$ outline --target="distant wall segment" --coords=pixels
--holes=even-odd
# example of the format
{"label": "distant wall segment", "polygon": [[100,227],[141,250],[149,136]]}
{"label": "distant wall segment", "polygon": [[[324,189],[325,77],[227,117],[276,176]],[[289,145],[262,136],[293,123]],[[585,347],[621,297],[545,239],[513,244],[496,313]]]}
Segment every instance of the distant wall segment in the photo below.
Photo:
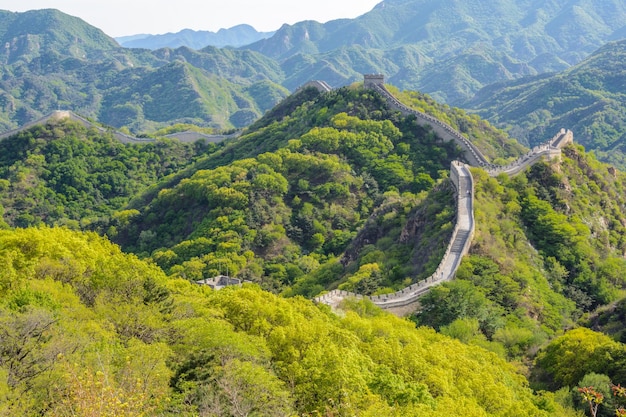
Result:
{"label": "distant wall segment", "polygon": [[324,81],[318,80],[314,80],[308,82],[298,89],[300,90],[302,89],[311,87],[316,89],[321,93],[329,92],[332,91],[332,87],[327,83]]}
{"label": "distant wall segment", "polygon": [[[71,120],[79,123],[88,129],[95,129],[103,133],[111,133],[115,139],[124,144],[154,142],[156,139],[148,138],[139,138],[119,132],[110,128],[108,129],[98,125],[70,111],[64,110],[57,110],[46,116],[22,126],[22,127],[0,134],[0,140],[17,134],[32,127],[48,123],[57,123],[63,120]],[[206,143],[218,143],[226,139],[238,136],[241,132],[237,132],[231,135],[206,135],[198,132],[189,131],[185,132],[181,132],[168,135],[165,137],[174,138],[185,143],[193,143],[199,141],[203,141]],[[326,84],[329,89],[331,88]]]}
{"label": "distant wall segment", "polygon": [[[4,139],[35,126],[53,122],[57,122],[68,119],[79,123],[88,129],[94,128],[101,132],[109,132],[109,130],[97,125],[90,121],[70,111],[64,110],[57,110],[37,120],[26,124],[19,128],[4,133],[0,135],[0,140]],[[114,137],[119,141],[123,143],[141,143],[154,141],[154,139],[146,139],[130,136],[117,131],[111,131]]]}

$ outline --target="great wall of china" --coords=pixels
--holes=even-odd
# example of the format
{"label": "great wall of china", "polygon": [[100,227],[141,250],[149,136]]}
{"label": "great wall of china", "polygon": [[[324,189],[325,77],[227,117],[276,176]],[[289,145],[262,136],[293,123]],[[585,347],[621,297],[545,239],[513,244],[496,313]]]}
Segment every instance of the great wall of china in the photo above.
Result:
{"label": "great wall of china", "polygon": [[[110,132],[117,141],[126,144],[154,142],[153,138],[139,138],[111,129],[107,129],[92,122],[68,110],[56,110],[48,115],[34,121],[28,123],[16,129],[0,134],[0,140],[13,136],[32,127],[39,125],[58,122],[62,120],[70,120],[79,123],[88,129],[95,129],[103,133]],[[208,143],[215,142],[220,142],[230,137],[236,136],[239,133],[232,135],[209,135],[193,131],[185,131],[171,134],[164,137],[177,139],[183,142],[192,143],[199,140],[203,140]]]}
{"label": "great wall of china", "polygon": [[[437,135],[446,141],[454,140],[465,152],[465,157],[470,166],[456,160],[451,163],[451,178],[456,190],[457,210],[456,223],[446,251],[436,271],[429,277],[391,294],[368,296],[340,290],[334,290],[315,298],[317,302],[337,307],[343,299],[350,297],[358,299],[368,299],[381,308],[401,316],[412,312],[418,307],[419,299],[434,286],[453,279],[463,257],[468,253],[474,233],[474,181],[468,166],[480,167],[493,177],[503,174],[514,176],[545,157],[550,159],[561,158],[561,148],[573,142],[573,132],[563,129],[545,143],[535,147],[512,163],[506,166],[492,165],[472,142],[450,126],[431,116],[408,107],[395,98],[384,86],[384,75],[365,75],[364,87],[377,91],[384,97],[391,108],[399,111],[405,115],[415,115],[419,124],[430,126]],[[309,83],[321,92],[328,91]]]}
{"label": "great wall of china", "polygon": [[[70,111],[64,110],[57,110],[46,116],[22,126],[20,128],[6,132],[0,135],[0,140],[1,140],[19,133],[34,126],[61,121],[62,120],[71,120],[79,123],[89,129],[94,128],[102,132],[107,132],[106,129],[93,123],[86,119]],[[123,143],[139,143],[153,140],[149,139],[144,139],[138,138],[115,131],[111,131],[116,139]]]}
{"label": "great wall of china", "polygon": [[[337,307],[344,298],[370,299],[376,305],[397,315],[406,315],[417,308],[420,297],[426,293],[434,286],[453,279],[463,257],[468,253],[474,233],[474,181],[469,168],[473,166],[482,168],[492,177],[504,174],[513,176],[545,157],[552,159],[561,157],[561,148],[573,142],[573,132],[563,129],[547,142],[537,146],[507,166],[492,165],[474,144],[454,128],[434,117],[410,108],[402,103],[385,88],[383,74],[365,75],[364,86],[381,94],[391,108],[399,111],[405,115],[414,115],[419,124],[429,126],[444,141],[455,141],[463,150],[467,164],[457,161],[452,161],[450,178],[456,190],[457,210],[456,223],[445,253],[436,271],[429,277],[391,294],[368,296],[340,290],[334,290],[315,298],[315,301]],[[87,128],[94,128],[102,132],[111,132],[117,140],[123,143],[146,143],[154,140],[138,138],[115,131],[105,129],[70,111],[56,111],[47,116],[0,135],[1,140],[37,125],[68,119],[78,122]],[[177,138],[186,141],[205,140],[209,142],[218,142],[228,136],[192,135],[187,138]],[[310,81],[300,88],[312,87],[323,93],[332,91],[331,87],[323,81]]]}

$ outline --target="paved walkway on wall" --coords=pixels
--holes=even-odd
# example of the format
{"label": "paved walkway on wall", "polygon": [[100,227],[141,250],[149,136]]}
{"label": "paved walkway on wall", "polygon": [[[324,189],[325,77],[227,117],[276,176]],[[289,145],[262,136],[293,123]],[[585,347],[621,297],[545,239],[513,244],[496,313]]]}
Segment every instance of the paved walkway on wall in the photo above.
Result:
{"label": "paved walkway on wall", "polygon": [[[377,296],[366,297],[383,309],[392,309],[407,306],[416,302],[418,298],[427,292],[432,287],[446,281],[453,279],[463,257],[468,251],[474,231],[473,202],[474,189],[473,178],[467,165],[455,160],[451,165],[453,182],[457,190],[457,222],[445,253],[436,271],[428,278],[394,293]],[[363,298],[362,295],[339,290],[334,290],[315,299],[316,301],[336,307],[344,298],[349,297]]]}

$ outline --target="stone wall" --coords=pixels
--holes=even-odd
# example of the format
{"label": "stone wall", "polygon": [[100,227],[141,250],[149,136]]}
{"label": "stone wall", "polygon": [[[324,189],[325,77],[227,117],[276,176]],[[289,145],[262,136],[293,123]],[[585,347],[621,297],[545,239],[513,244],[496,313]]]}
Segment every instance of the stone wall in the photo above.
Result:
{"label": "stone wall", "polygon": [[364,87],[366,88],[373,89],[377,86],[384,86],[385,78],[386,77],[382,74],[365,74],[364,77]]}
{"label": "stone wall", "polygon": [[494,177],[503,173],[512,176],[516,175],[545,157],[549,159],[556,159],[560,160],[561,156],[561,149],[574,141],[573,132],[562,128],[553,138],[535,147],[512,163],[505,166],[494,165],[490,164],[482,167],[487,171],[490,176]]}
{"label": "stone wall", "polygon": [[313,80],[308,82],[298,89],[299,90],[310,87],[317,89],[319,92],[323,93],[332,91],[332,87],[327,83],[324,81],[317,80]]}
{"label": "stone wall", "polygon": [[130,143],[151,142],[155,139],[149,139],[137,138],[117,131],[109,130],[97,125],[86,119],[70,111],[65,111],[57,110],[44,117],[29,123],[17,129],[6,132],[0,136],[0,140],[4,139],[35,126],[52,122],[52,123],[67,119],[77,122],[81,124],[88,129],[94,128],[102,132],[111,132],[116,139],[123,143]]}
{"label": "stone wall", "polygon": [[[367,298],[380,307],[398,315],[406,315],[418,308],[420,297],[429,291],[431,287],[453,279],[462,259],[469,251],[474,233],[474,181],[468,166],[458,161],[453,161],[451,165],[450,178],[456,189],[457,211],[457,218],[454,230],[445,253],[436,271],[428,278],[394,293],[369,297],[336,289],[314,299],[318,302],[336,307],[345,297],[353,297],[357,299]],[[414,114],[420,123],[430,125],[436,133],[445,140],[454,140],[466,150],[466,157],[470,163],[485,169],[490,176],[496,176],[504,173],[511,176],[516,175],[543,158],[558,159],[561,155],[561,148],[573,142],[573,132],[563,129],[551,139],[536,147],[507,166],[498,166],[489,163],[475,146],[466,138],[446,124],[433,117],[409,108],[397,100],[384,86],[384,76],[376,75],[365,75],[365,86],[380,92],[387,100],[389,105],[405,114]]]}
{"label": "stone wall", "polygon": [[380,307],[398,314],[402,314],[412,311],[416,308],[419,298],[432,287],[446,281],[453,280],[462,258],[468,253],[474,231],[473,206],[474,186],[472,177],[467,166],[459,161],[453,161],[451,165],[451,179],[456,188],[457,208],[457,217],[454,230],[445,253],[436,271],[429,277],[410,286],[393,293],[374,296],[365,296],[342,290],[335,290],[315,298],[315,301],[336,307],[344,298],[351,297],[358,299],[367,298]]}
{"label": "stone wall", "polygon": [[465,158],[470,165],[477,166],[483,166],[488,164],[489,162],[475,145],[467,138],[447,124],[434,117],[406,106],[398,100],[387,90],[383,84],[369,83],[364,84],[370,88],[375,90],[382,94],[386,99],[390,107],[401,112],[405,115],[414,115],[417,119],[418,123],[422,125],[428,125],[439,137],[445,141],[455,141],[461,148],[465,150]]}

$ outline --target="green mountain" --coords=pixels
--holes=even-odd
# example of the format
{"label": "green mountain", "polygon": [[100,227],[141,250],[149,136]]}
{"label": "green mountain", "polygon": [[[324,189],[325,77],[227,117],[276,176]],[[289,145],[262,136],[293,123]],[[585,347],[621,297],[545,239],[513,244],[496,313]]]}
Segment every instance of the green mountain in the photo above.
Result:
{"label": "green mountain", "polygon": [[58,55],[80,59],[97,59],[107,52],[112,52],[119,48],[115,41],[98,29],[87,24],[79,18],[70,16],[53,9],[44,10],[21,13],[13,13],[5,11],[0,12],[0,39],[5,46],[2,55],[2,64],[7,65],[20,63],[27,64],[38,58],[53,55]]}
{"label": "green mountain", "polygon": [[120,45],[126,48],[142,48],[154,50],[164,48],[178,48],[184,46],[198,50],[207,46],[224,47],[241,47],[272,36],[275,32],[259,32],[249,25],[242,24],[226,29],[221,29],[216,32],[204,31],[197,31],[185,29],[176,33],[169,33],[157,35],[149,35],[147,34],[115,38]]}
{"label": "green mountain", "polygon": [[388,0],[381,3],[370,12],[358,18],[333,21],[323,24],[309,21],[284,26],[272,37],[246,47],[263,53],[280,61],[287,75],[284,85],[293,89],[312,77],[326,80],[336,87],[360,79],[360,73],[385,73],[391,83],[401,88],[423,91],[442,101],[456,105],[469,98],[482,87],[500,80],[509,80],[550,71],[561,70],[579,62],[608,41],[622,38],[626,25],[626,3],[621,0],[558,0],[554,1],[472,0],[461,2],[450,0]]}
{"label": "green mountain", "polygon": [[[261,287],[287,296],[298,295],[313,296],[323,290],[338,289],[373,295],[392,293],[431,275],[442,258],[454,224],[452,189],[443,172],[454,153],[408,119],[390,110],[375,94],[357,89],[343,89],[319,96],[304,90],[269,113],[240,138],[198,162],[176,178],[171,178],[128,206],[134,211],[125,224],[115,224],[117,235],[112,237],[126,250],[148,256],[170,275],[196,281],[224,273],[257,283]],[[468,257],[463,260],[455,281],[436,288],[421,299],[422,311],[412,319],[472,345],[481,346],[511,360],[528,361],[528,356],[577,320],[583,314],[617,299],[626,285],[620,275],[626,266],[621,255],[626,249],[625,218],[620,208],[625,203],[624,175],[606,167],[578,147],[568,147],[557,161],[540,163],[515,177],[490,178],[480,169],[474,169],[477,228]],[[556,389],[564,386],[557,373],[536,376],[536,384],[547,384]],[[439,114],[440,119],[450,118],[454,124],[476,121],[457,110]],[[431,102],[409,95],[405,103],[436,113]],[[472,125],[465,130],[482,133],[487,144],[501,140]],[[589,366],[586,373],[607,371],[605,361]],[[610,377],[617,378],[624,369],[621,361]]]}
{"label": "green mountain", "polygon": [[511,134],[527,144],[534,145],[541,141],[544,134],[559,126],[569,126],[575,133],[577,142],[594,151],[599,158],[621,167],[625,167],[626,139],[626,74],[623,68],[623,63],[626,58],[626,40],[607,44],[598,50],[583,62],[563,72],[507,83],[498,83],[481,90],[474,98],[466,103],[464,107],[474,109],[477,113],[493,122],[497,126],[508,129]]}
{"label": "green mountain", "polygon": [[[195,280],[225,272],[256,282],[266,288],[281,291],[293,285],[299,287],[297,292],[312,295],[322,289],[315,281],[312,288],[304,281],[297,283],[297,279],[323,265],[337,273],[337,257],[343,253],[367,220],[380,205],[388,206],[387,217],[392,224],[401,224],[408,212],[425,203],[426,194],[447,169],[450,160],[460,155],[454,145],[443,143],[406,117],[391,122],[392,112],[379,95],[361,90],[342,90],[321,95],[315,90],[306,90],[292,97],[251,127],[239,138],[191,166],[181,176],[171,179],[129,205],[138,212],[125,224],[115,224],[118,234],[115,238],[126,250],[153,255],[156,262],[166,270]],[[407,261],[417,248],[411,243],[400,245],[407,265],[389,265],[384,268],[384,287],[402,286],[402,280],[413,271],[424,269],[424,265]],[[450,188],[444,187],[433,194],[444,202],[450,202]],[[449,214],[437,221],[444,225],[449,219]],[[398,242],[400,230],[394,230],[394,240]],[[444,237],[450,232],[445,226],[441,232]]]}
{"label": "green mountain", "polygon": [[0,68],[0,126],[7,130],[37,119],[59,108],[67,109],[118,128],[124,126],[135,131],[143,131],[178,122],[190,122],[220,129],[245,126],[271,108],[288,93],[279,83],[283,73],[275,62],[251,51],[221,50],[209,47],[197,52],[188,48],[162,49],[154,52],[121,48],[116,42],[97,29],[76,18],[71,17],[53,9],[21,13],[3,12],[0,16],[0,41],[6,44]]}
{"label": "green mountain", "polygon": [[[398,242],[400,229],[394,229],[395,225],[403,223],[407,213],[392,218],[389,211],[404,210],[437,213],[432,207],[450,204],[450,184],[432,187],[447,175],[449,163],[461,154],[455,145],[443,142],[428,130],[418,126],[411,117],[398,117],[378,94],[360,89],[345,89],[321,95],[316,89],[306,89],[284,101],[237,138],[207,150],[213,153],[202,155],[205,149],[164,141],[127,147],[114,141],[110,135],[69,122],[26,131],[0,142],[5,158],[0,164],[6,195],[0,202],[5,208],[5,219],[11,226],[53,225],[68,224],[106,232],[128,250],[148,254],[157,250],[178,255],[168,261],[164,256],[160,265],[167,270],[185,264],[193,258],[213,252],[210,241],[218,245],[233,233],[232,256],[256,253],[258,258],[228,266],[233,274],[245,267],[250,279],[280,291],[288,286],[283,275],[286,263],[293,275],[308,271],[295,254],[315,253],[317,263],[341,255],[380,204],[390,223],[379,230],[383,237],[389,231]],[[411,104],[444,119],[453,126],[459,126],[479,144],[485,144],[486,154],[493,158],[522,154],[523,150],[478,119],[440,105],[425,97],[407,95]],[[437,259],[430,260],[429,240],[424,240],[419,248],[413,241],[401,243],[405,266],[398,260],[382,269],[388,278],[384,287],[397,288],[408,275],[431,273]],[[213,206],[226,195],[209,197],[215,201],[197,201],[198,193],[209,193],[213,186],[202,192],[194,188],[204,175],[233,176],[237,171],[248,178],[240,184],[219,183],[218,194],[234,192],[231,209],[227,199]],[[227,211],[232,223],[207,240],[203,252],[177,253],[199,234],[196,229],[210,224]],[[442,225],[435,256],[444,248],[453,211],[431,221]],[[270,153],[285,161],[278,165],[261,157]],[[279,269],[273,278],[265,280],[263,270]],[[154,174],[152,162],[169,168]],[[316,142],[330,139],[336,145],[320,146]],[[119,176],[110,177],[111,166],[118,166]],[[217,265],[210,264],[210,269],[195,271],[199,278]],[[315,291],[305,286],[298,290],[314,296]],[[195,163],[180,165],[186,158]],[[160,235],[158,242],[150,237]],[[132,164],[137,157],[142,163]],[[279,206],[277,198],[285,199]]]}
{"label": "green mountain", "polygon": [[160,139],[150,142],[125,145],[118,141],[111,132],[88,129],[78,123],[66,120],[32,128],[0,141],[0,206],[4,207],[4,220],[14,227],[26,227],[42,224],[63,225],[74,228],[96,228],[108,223],[111,216],[126,206],[132,197],[153,183],[180,170],[207,150],[207,146],[187,144],[171,139]]}

